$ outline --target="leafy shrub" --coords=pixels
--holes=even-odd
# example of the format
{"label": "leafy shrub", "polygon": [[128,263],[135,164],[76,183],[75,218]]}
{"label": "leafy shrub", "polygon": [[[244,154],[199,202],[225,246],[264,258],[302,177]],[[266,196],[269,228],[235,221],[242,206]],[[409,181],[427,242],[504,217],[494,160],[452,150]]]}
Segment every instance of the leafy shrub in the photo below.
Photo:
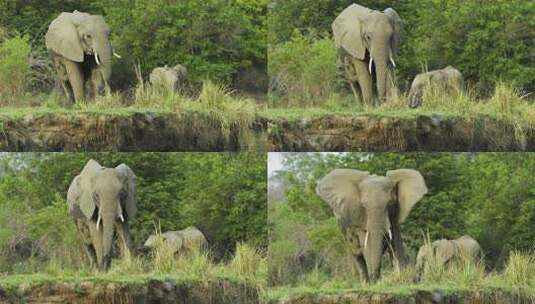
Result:
{"label": "leafy shrub", "polygon": [[312,36],[305,36],[296,31],[291,40],[271,48],[269,54],[270,92],[274,96],[282,96],[288,99],[291,104],[311,105],[316,104],[332,94],[337,82],[336,52],[333,41],[329,38],[314,39]]}
{"label": "leafy shrub", "polygon": [[31,50],[28,37],[17,36],[3,41],[0,45],[0,97],[7,98],[11,98],[22,95],[26,87],[26,83],[29,72],[29,58]]}

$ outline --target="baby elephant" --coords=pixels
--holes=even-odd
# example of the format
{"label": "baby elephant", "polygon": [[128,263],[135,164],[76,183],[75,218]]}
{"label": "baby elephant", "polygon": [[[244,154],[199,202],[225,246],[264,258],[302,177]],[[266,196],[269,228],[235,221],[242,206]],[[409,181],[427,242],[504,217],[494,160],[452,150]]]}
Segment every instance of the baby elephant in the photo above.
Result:
{"label": "baby elephant", "polygon": [[456,259],[466,259],[475,263],[480,258],[481,250],[479,243],[471,237],[466,235],[454,240],[442,239],[435,241],[430,245],[426,244],[420,247],[417,255],[416,266],[416,276],[415,281],[419,281],[425,266],[431,258],[435,258],[437,263],[441,265],[446,265]]}
{"label": "baby elephant", "polygon": [[430,86],[438,89],[448,94],[464,92],[464,80],[462,75],[458,70],[451,66],[445,67],[447,68],[431,71],[424,73],[418,74],[413,81],[409,93],[409,107],[413,108],[417,108],[423,103],[424,91],[430,87]]}
{"label": "baby elephant", "polygon": [[153,86],[157,87],[164,88],[170,91],[175,91],[180,89],[184,84],[186,79],[187,73],[187,68],[180,64],[175,65],[177,66],[171,67],[166,66],[154,68],[149,77],[149,81]]}
{"label": "baby elephant", "polygon": [[166,244],[172,249],[174,254],[187,254],[195,251],[196,250],[202,251],[208,249],[208,243],[205,237],[201,231],[194,227],[189,227],[183,230],[175,231],[169,231],[161,234],[151,235],[147,240],[144,245],[146,248],[153,249],[157,246],[158,243],[161,239]]}

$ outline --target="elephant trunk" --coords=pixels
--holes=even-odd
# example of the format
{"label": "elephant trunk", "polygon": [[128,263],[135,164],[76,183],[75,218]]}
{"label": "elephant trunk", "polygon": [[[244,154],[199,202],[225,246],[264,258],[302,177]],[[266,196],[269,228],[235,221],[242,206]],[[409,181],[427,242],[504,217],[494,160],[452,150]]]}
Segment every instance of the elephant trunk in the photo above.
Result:
{"label": "elephant trunk", "polygon": [[105,271],[110,267],[111,261],[111,252],[113,239],[115,231],[115,223],[117,216],[117,202],[114,201],[110,202],[103,202],[102,207],[101,215],[102,219],[102,259],[100,262],[100,270]]}
{"label": "elephant trunk", "polygon": [[372,47],[371,57],[375,66],[377,89],[377,94],[381,103],[388,97],[390,86],[389,82],[391,78],[391,72],[390,64],[395,65],[392,55],[392,51],[390,47],[390,36],[386,35],[383,37],[378,37],[377,39],[378,43]]}
{"label": "elephant trunk", "polygon": [[95,58],[98,58],[97,65],[98,65],[97,69],[98,69],[101,75],[103,83],[104,88],[109,91],[108,84],[111,77],[112,69],[112,63],[113,49],[111,44],[109,41],[109,37],[105,37],[96,41],[93,47]]}
{"label": "elephant trunk", "polygon": [[370,281],[375,281],[379,278],[380,274],[381,260],[382,256],[383,246],[384,230],[368,230],[368,236],[366,240],[365,252],[365,256],[367,267],[367,269]]}

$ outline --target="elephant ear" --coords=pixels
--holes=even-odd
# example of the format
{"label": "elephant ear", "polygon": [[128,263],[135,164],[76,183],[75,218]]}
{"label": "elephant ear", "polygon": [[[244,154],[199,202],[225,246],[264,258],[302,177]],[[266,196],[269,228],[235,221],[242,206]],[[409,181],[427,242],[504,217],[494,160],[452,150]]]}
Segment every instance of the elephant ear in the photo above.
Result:
{"label": "elephant ear", "polygon": [[403,223],[409,214],[413,207],[428,191],[423,176],[418,171],[410,169],[389,170],[386,174],[397,186],[397,198],[399,205],[398,222],[399,224]]}
{"label": "elephant ear", "polygon": [[121,164],[115,168],[119,175],[122,179],[125,186],[126,193],[126,197],[124,198],[123,205],[123,209],[127,214],[129,219],[133,219],[137,213],[136,198],[136,177],[133,171],[125,164]]}
{"label": "elephant ear", "polygon": [[362,60],[365,58],[365,53],[366,49],[361,34],[361,22],[371,11],[370,9],[356,4],[352,4],[341,12],[331,25],[335,42],[336,48],[342,48],[355,58]]}
{"label": "elephant ear", "polygon": [[45,37],[46,48],[72,61],[79,62],[83,62],[84,56],[82,45],[75,26],[72,21],[72,13],[61,13],[50,25]]}
{"label": "elephant ear", "polygon": [[325,176],[317,183],[316,192],[331,208],[333,211],[337,220],[342,221],[341,226],[343,227],[348,225],[349,221],[356,221],[356,223],[360,222],[359,216],[360,202],[359,183],[369,176],[369,172],[350,169],[335,169]]}
{"label": "elephant ear", "polygon": [[400,49],[401,40],[401,36],[402,22],[400,17],[397,12],[393,9],[392,8],[388,8],[384,10],[384,14],[387,15],[392,25],[394,31],[391,42],[391,48],[395,56],[396,55],[397,55]]}
{"label": "elephant ear", "polygon": [[81,181],[81,176],[79,175],[74,178],[69,187],[67,194],[67,201],[69,208],[70,213],[76,212],[77,213],[77,217],[80,216],[78,211],[76,210],[80,210],[75,206],[79,203],[81,195],[83,190],[82,189],[80,179]]}
{"label": "elephant ear", "polygon": [[97,206],[93,196],[93,188],[96,176],[98,175],[99,171],[104,168],[96,161],[91,158],[86,164],[83,169],[79,177],[79,182],[81,189],[80,197],[79,201],[79,205],[82,212],[87,219],[91,219]]}

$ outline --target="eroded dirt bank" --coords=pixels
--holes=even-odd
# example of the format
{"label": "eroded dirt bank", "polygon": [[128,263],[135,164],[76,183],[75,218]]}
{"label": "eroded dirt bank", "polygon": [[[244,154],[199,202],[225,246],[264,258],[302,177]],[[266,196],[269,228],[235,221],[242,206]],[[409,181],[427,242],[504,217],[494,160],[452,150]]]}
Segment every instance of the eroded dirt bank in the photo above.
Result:
{"label": "eroded dirt bank", "polygon": [[266,151],[266,135],[262,122],[255,122],[247,132],[242,132],[238,126],[224,126],[199,113],[170,113],[133,112],[117,114],[73,113],[28,114],[18,118],[0,117],[0,151],[237,151],[241,150]]}
{"label": "eroded dirt bank", "polygon": [[414,295],[406,296],[372,295],[362,295],[349,293],[341,295],[321,295],[299,296],[284,300],[274,301],[268,304],[530,304],[535,303],[535,298],[524,297],[520,296],[515,296],[499,292],[478,292],[461,295],[447,295],[439,291],[432,292],[426,291],[418,291]]}
{"label": "eroded dirt bank", "polygon": [[306,118],[297,120],[273,119],[268,122],[268,137],[271,151],[424,151],[535,151],[535,130],[516,128],[509,124],[484,117],[472,120],[434,115],[420,115],[408,118],[392,117],[381,117],[370,115],[344,117],[338,116],[326,116],[315,118]]}
{"label": "eroded dirt bank", "polygon": [[91,282],[69,283],[49,283],[31,287],[22,285],[16,290],[4,290],[0,288],[0,303],[36,303],[43,304],[64,303],[97,304],[105,303],[124,304],[144,304],[152,303],[165,304],[169,303],[190,304],[250,304],[259,303],[259,296],[256,288],[245,284],[221,280],[202,283],[177,283],[173,281],[164,281],[154,280],[144,284],[138,283],[97,283]]}

